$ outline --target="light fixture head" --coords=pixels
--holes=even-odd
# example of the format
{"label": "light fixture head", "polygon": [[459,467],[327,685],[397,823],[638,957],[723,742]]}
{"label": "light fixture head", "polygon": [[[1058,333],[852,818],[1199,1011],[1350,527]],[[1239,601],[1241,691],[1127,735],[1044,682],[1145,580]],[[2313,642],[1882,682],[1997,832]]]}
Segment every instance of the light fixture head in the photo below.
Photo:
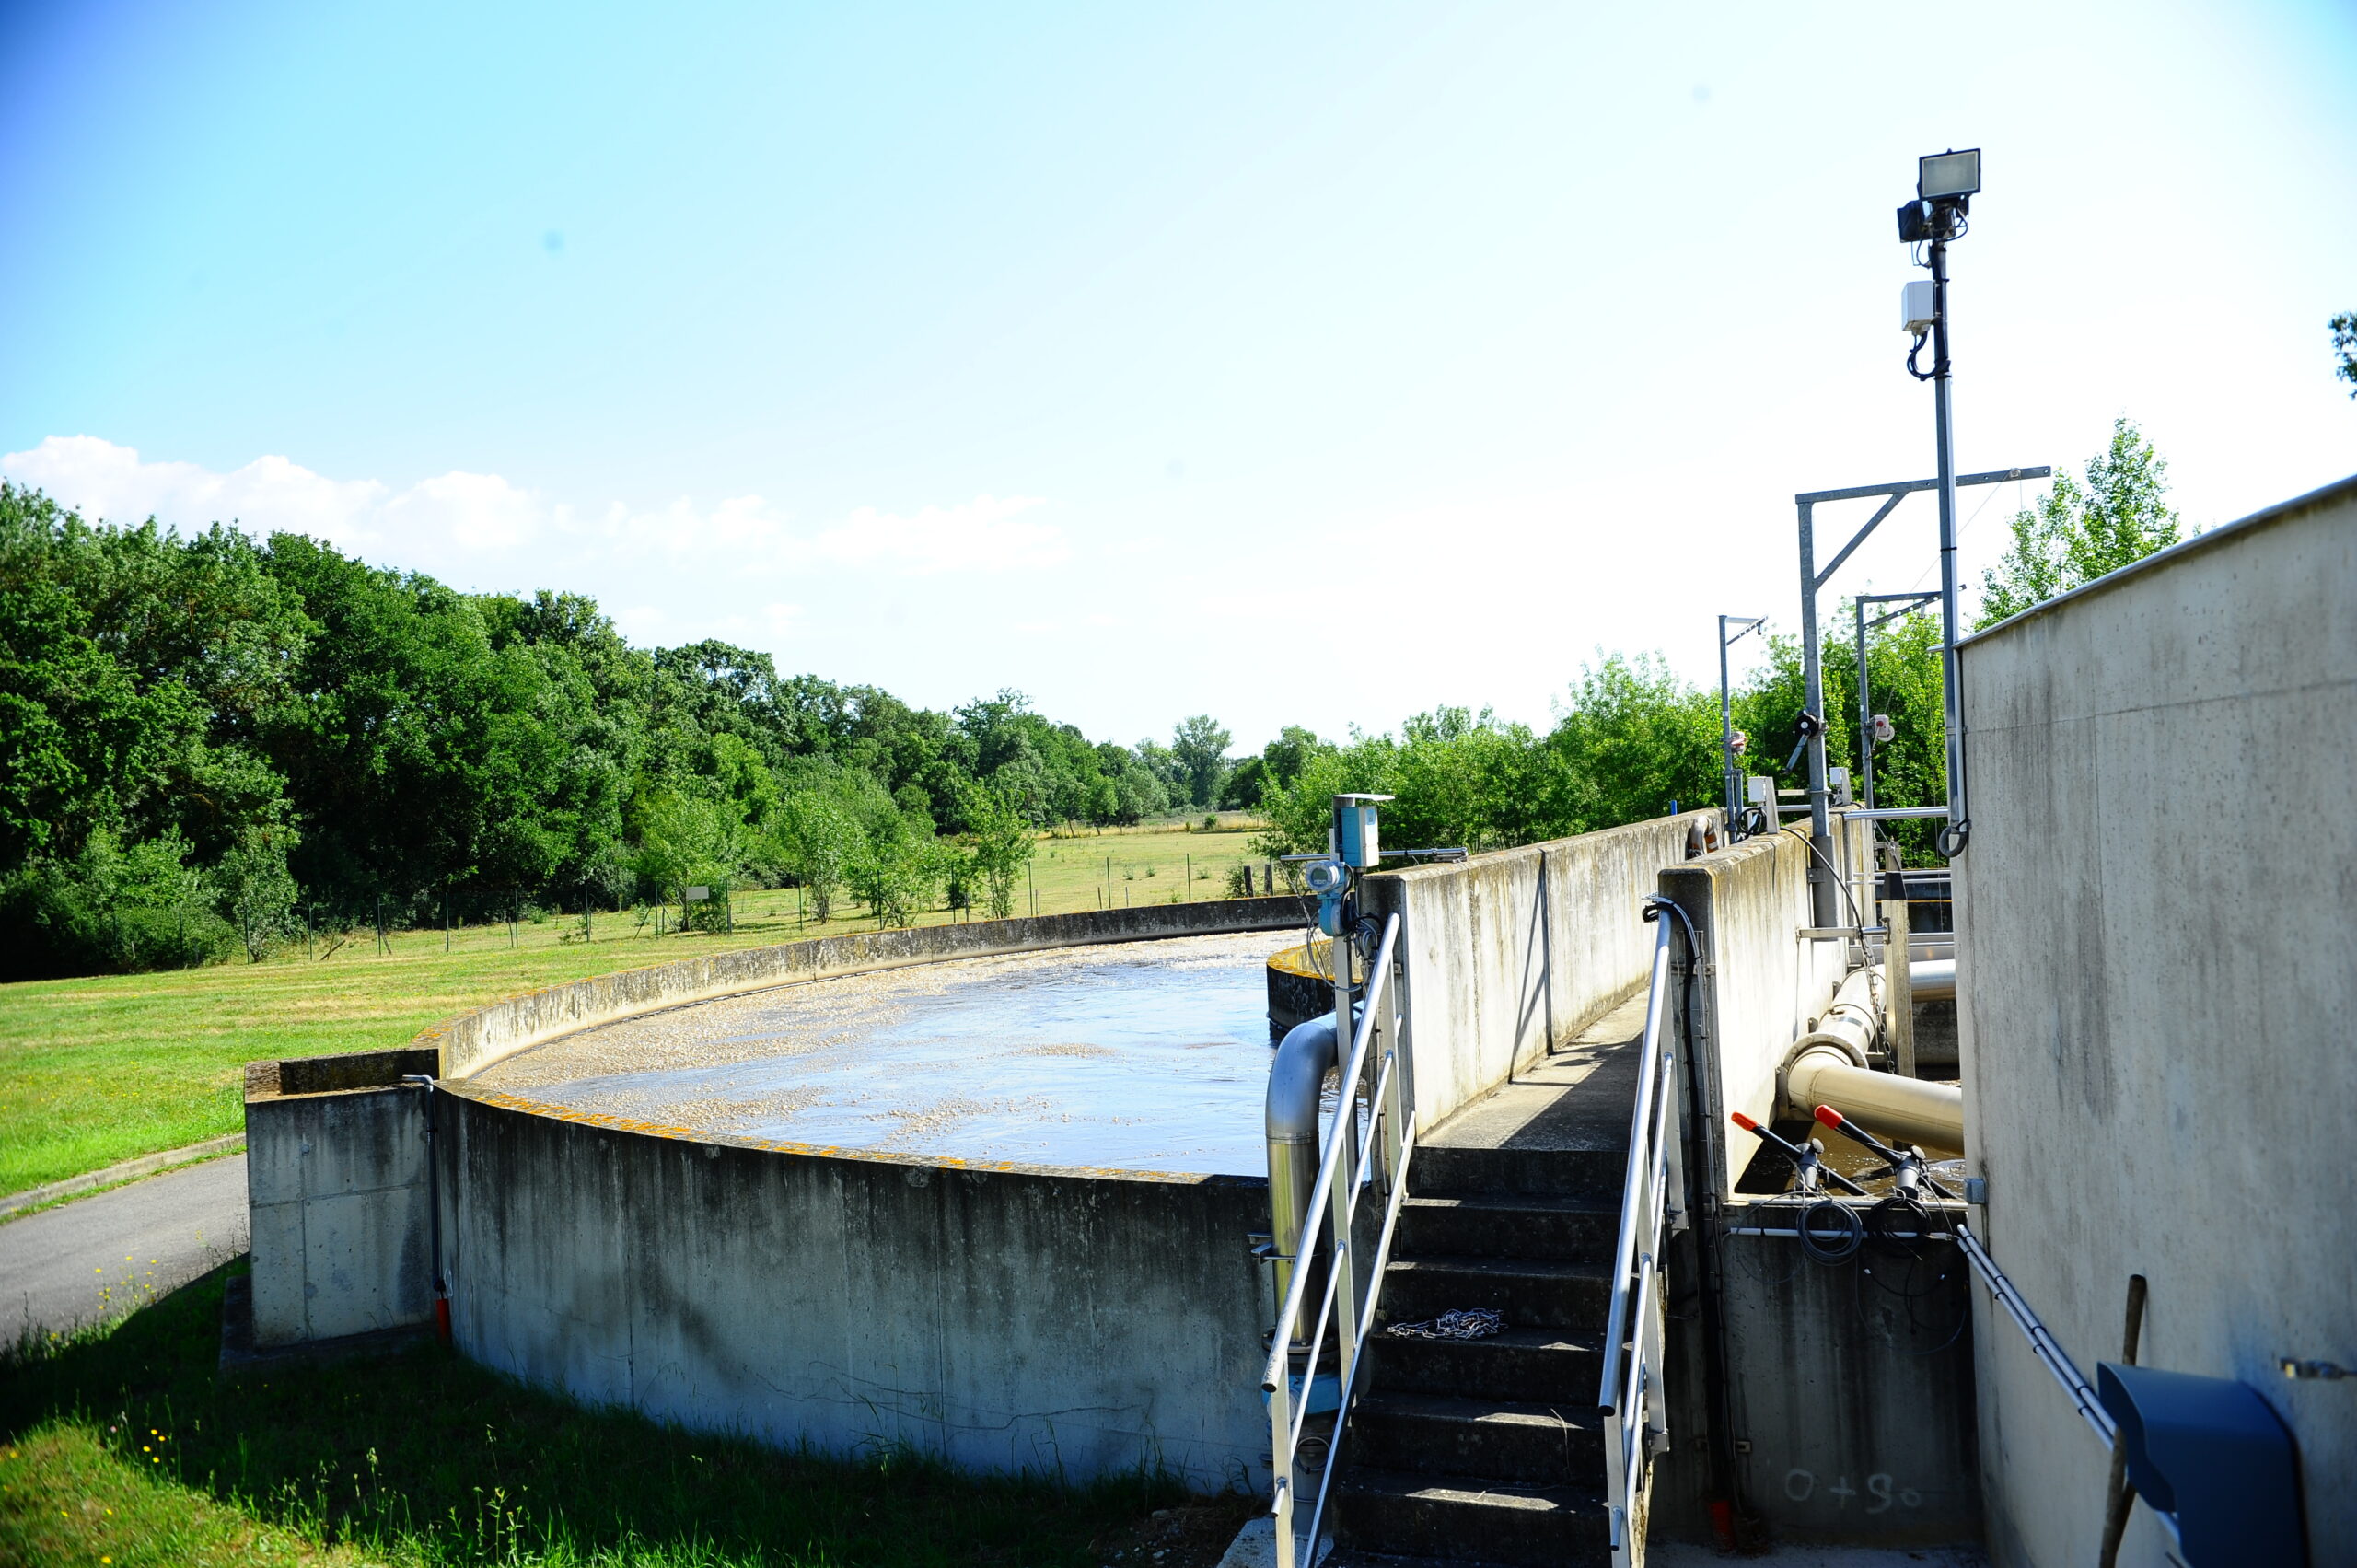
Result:
{"label": "light fixture head", "polygon": [[1978,193],[1981,187],[1980,148],[1951,150],[1936,155],[1927,155],[1919,159],[1918,198],[1927,202],[1958,201]]}

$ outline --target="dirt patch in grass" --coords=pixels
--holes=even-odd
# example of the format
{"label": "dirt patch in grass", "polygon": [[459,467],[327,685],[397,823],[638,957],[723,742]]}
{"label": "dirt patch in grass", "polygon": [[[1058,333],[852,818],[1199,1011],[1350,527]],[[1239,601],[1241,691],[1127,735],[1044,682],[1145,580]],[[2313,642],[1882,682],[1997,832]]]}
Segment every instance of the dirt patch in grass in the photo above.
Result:
{"label": "dirt patch in grass", "polygon": [[1113,1568],[1215,1568],[1244,1524],[1267,1511],[1266,1499],[1236,1495],[1195,1500],[1155,1511],[1146,1518],[1108,1534],[1092,1544],[1098,1562]]}

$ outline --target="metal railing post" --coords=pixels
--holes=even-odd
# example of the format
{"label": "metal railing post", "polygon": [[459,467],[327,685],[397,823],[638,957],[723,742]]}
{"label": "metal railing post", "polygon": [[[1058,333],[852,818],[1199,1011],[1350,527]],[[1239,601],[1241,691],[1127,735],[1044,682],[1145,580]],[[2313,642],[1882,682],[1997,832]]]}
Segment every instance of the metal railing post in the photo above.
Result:
{"label": "metal railing post", "polygon": [[[1326,1138],[1299,1244],[1299,1256],[1311,1255],[1322,1225],[1330,1225],[1329,1263],[1318,1311],[1306,1335],[1301,1400],[1294,1398],[1290,1325],[1305,1320],[1310,1272],[1296,1267],[1282,1304],[1263,1380],[1271,1418],[1275,1561],[1281,1568],[1300,1568],[1305,1562],[1295,1473],[1301,1427],[1306,1420],[1329,1321],[1333,1323],[1339,1366],[1335,1425],[1316,1492],[1306,1535],[1306,1560],[1314,1561],[1354,1392],[1360,1348],[1371,1331],[1415,1143],[1413,1102],[1401,1087],[1408,1076],[1403,1016],[1394,1008],[1387,1028],[1385,1006],[1396,1000],[1389,982],[1401,967],[1394,961],[1400,917],[1389,916],[1368,973],[1360,1016],[1340,1065],[1342,1092]],[[1350,1237],[1364,1171],[1378,1164],[1389,1167],[1385,1214],[1362,1302]],[[1362,1129],[1355,1112],[1357,1091],[1372,1068],[1369,1098],[1376,1114]]]}

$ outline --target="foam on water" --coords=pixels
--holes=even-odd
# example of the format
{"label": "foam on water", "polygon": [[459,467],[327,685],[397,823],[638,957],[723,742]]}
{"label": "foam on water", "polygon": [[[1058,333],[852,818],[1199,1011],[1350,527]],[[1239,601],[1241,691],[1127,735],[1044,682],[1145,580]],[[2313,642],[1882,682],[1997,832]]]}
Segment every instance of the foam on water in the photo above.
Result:
{"label": "foam on water", "polygon": [[804,983],[684,1006],[587,1030],[505,1060],[476,1077],[484,1086],[570,1109],[781,1141],[1051,1166],[1265,1175],[1262,1111],[1270,1060],[1264,960],[1299,934],[1268,933],[1132,943],[958,961]]}

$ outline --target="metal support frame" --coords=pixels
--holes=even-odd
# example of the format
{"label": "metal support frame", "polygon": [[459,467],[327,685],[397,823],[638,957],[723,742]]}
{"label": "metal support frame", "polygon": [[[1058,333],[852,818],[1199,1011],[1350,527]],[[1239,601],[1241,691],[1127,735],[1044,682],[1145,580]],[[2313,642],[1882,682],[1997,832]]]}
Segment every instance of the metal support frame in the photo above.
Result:
{"label": "metal support frame", "polygon": [[[1734,617],[1723,614],[1718,617],[1723,772],[1725,818],[1724,826],[1730,839],[1739,836],[1737,825],[1742,807],[1740,776],[1736,761],[1731,716],[1731,694],[1728,651],[1733,643],[1765,626],[1765,617]],[[1730,624],[1739,624],[1741,629],[1729,636]]]}
{"label": "metal support frame", "polygon": [[[1875,807],[1873,761],[1872,714],[1866,633],[1910,614],[1917,608],[1940,597],[1936,592],[1920,591],[1905,593],[1857,595],[1852,598],[1856,621],[1855,648],[1859,713],[1859,750],[1860,771],[1858,799],[1868,811]],[[1903,606],[1885,612],[1868,622],[1864,610],[1869,604],[1891,604]]]}
{"label": "metal support frame", "polygon": [[[1962,722],[1954,654],[1957,637],[1953,518],[1956,488],[2050,477],[2050,466],[2035,466],[1957,476],[1951,472],[1945,433],[1941,440],[1942,473],[1932,479],[1796,494],[1805,712],[1818,719],[1817,733],[1805,738],[1811,842],[1820,854],[1812,856],[1809,874],[1814,923],[1836,924],[1838,891],[1827,868],[1831,854],[1825,736],[1823,682],[1817,619],[1817,593],[1908,494],[1936,490],[1942,497],[1943,654],[1947,757],[1948,814],[1951,824],[1963,820]],[[1880,497],[1884,503],[1819,572],[1816,564],[1814,510],[1817,505]],[[1945,378],[1938,384],[1945,411]]]}

